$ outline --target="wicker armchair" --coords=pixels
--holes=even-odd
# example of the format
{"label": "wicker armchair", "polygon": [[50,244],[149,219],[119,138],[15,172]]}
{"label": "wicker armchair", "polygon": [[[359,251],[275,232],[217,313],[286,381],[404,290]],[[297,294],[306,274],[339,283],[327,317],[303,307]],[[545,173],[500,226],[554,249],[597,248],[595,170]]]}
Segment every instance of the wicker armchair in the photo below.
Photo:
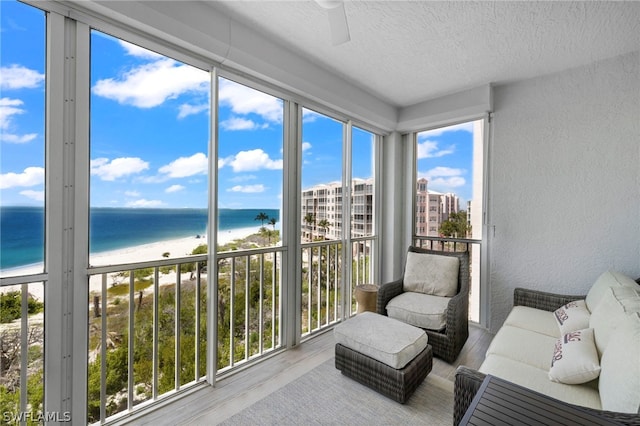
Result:
{"label": "wicker armchair", "polygon": [[[454,425],[458,425],[464,416],[474,397],[481,385],[486,375],[476,370],[464,366],[460,366],[456,369],[454,384]],[[567,295],[550,293],[539,291],[520,288],[514,289],[514,306],[525,306],[552,312],[561,306],[571,301],[585,299],[587,295]],[[624,425],[631,425],[640,426],[640,414],[631,414],[600,410],[581,406],[578,408],[617,422]]]}
{"label": "wicker armchair", "polygon": [[[446,309],[446,327],[441,330],[433,330],[425,329],[428,336],[428,340],[433,349],[433,355],[451,364],[457,358],[469,335],[468,323],[469,309],[469,252],[448,252],[434,251],[410,246],[409,251],[420,253],[425,253],[437,255],[452,256],[459,258],[458,290],[456,295],[451,298]],[[377,314],[387,315],[386,307],[390,300],[403,293],[403,278],[383,285],[378,289]]]}

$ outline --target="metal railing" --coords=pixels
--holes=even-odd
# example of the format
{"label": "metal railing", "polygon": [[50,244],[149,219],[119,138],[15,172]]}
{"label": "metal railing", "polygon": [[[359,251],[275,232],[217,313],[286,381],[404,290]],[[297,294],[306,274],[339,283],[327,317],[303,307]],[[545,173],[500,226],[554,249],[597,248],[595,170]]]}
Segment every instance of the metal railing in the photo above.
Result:
{"label": "metal railing", "polygon": [[5,424],[29,424],[34,423],[33,419],[38,419],[43,411],[44,353],[44,286],[46,282],[46,273],[27,276],[1,278],[0,283],[0,414]]}
{"label": "metal railing", "polygon": [[[103,423],[130,412],[139,406],[160,399],[205,380],[206,371],[207,311],[207,255],[195,255],[181,258],[90,268],[89,333],[88,364],[88,423]],[[254,360],[281,347],[281,246],[260,249],[218,253],[218,271],[217,320],[218,345],[217,374],[222,375],[236,367]]]}
{"label": "metal railing", "polygon": [[[374,237],[351,238],[351,251],[346,254],[351,261],[351,275],[348,286],[344,288],[344,296],[342,296],[343,284],[343,242],[338,240],[319,241],[303,244],[302,248],[301,311],[301,334],[303,338],[331,326],[336,323],[350,316],[356,312],[355,285],[370,283],[373,281],[373,263],[370,258],[373,252]],[[343,297],[348,301],[349,311],[347,315],[343,315],[342,301]]]}

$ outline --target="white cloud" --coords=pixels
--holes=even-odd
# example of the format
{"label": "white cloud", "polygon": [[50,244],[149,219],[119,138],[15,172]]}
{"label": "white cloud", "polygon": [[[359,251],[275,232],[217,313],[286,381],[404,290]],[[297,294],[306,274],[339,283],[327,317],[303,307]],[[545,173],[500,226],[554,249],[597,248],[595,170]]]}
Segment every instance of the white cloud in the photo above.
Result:
{"label": "white cloud", "polygon": [[423,173],[419,173],[419,178],[425,178],[429,181],[428,183],[429,187],[442,192],[449,192],[456,188],[462,187],[467,183],[463,176],[467,171],[463,169],[444,167],[436,167]]}
{"label": "white cloud", "polygon": [[181,191],[185,189],[186,188],[182,185],[176,185],[178,184],[170,186],[166,189],[165,190],[166,193],[172,193]]}
{"label": "white cloud", "polygon": [[219,101],[221,105],[229,106],[234,113],[240,115],[257,114],[269,122],[277,123],[281,123],[283,118],[283,105],[281,100],[270,95],[225,79],[221,79],[219,89]]}
{"label": "white cloud", "polygon": [[238,182],[236,183],[252,180],[258,179],[256,175],[246,174],[248,175],[241,175],[228,179],[232,182]]}
{"label": "white cloud", "polygon": [[153,200],[139,199],[139,200],[128,202],[126,205],[127,207],[142,208],[158,207],[164,205],[163,201],[157,200]]}
{"label": "white cloud", "polygon": [[38,201],[44,201],[45,196],[45,192],[43,191],[25,190],[20,192],[20,194],[28,198]]}
{"label": "white cloud", "polygon": [[173,99],[187,92],[209,92],[210,77],[208,73],[188,65],[181,64],[167,57],[156,61],[133,68],[117,78],[110,78],[99,80],[92,89],[93,94],[117,101],[118,103],[131,105],[141,108],[152,108],[160,105],[168,99]]}
{"label": "white cloud", "polygon": [[6,189],[16,187],[27,187],[39,185],[44,183],[45,171],[43,167],[26,167],[22,173],[15,173],[11,172],[3,174],[0,174],[0,189]]}
{"label": "white cloud", "polygon": [[220,125],[224,130],[228,130],[232,131],[237,130],[253,130],[263,128],[263,129],[268,127],[268,124],[264,124],[260,125],[252,120],[237,117],[233,117],[229,119],[221,122]]}
{"label": "white cloud", "polygon": [[208,170],[208,160],[206,155],[202,153],[197,153],[189,157],[181,157],[164,166],[160,167],[159,171],[171,178],[178,178],[187,177],[200,174],[206,174]]}
{"label": "white cloud", "polygon": [[149,168],[149,163],[137,157],[123,157],[111,160],[104,158],[99,158],[92,160],[90,165],[91,169],[91,174],[98,176],[104,181],[112,181],[130,175],[139,173]]}
{"label": "white cloud", "polygon": [[430,140],[426,140],[417,143],[417,155],[418,159],[431,158],[435,158],[440,157],[451,154],[455,153],[455,145],[452,145],[446,148],[440,149],[438,146],[438,142]]}
{"label": "white cloud", "polygon": [[160,54],[123,40],[118,40],[119,44],[124,48],[127,54],[136,57],[155,60],[156,59],[161,59],[165,57]]}
{"label": "white cloud", "polygon": [[435,129],[419,133],[418,138],[425,138],[436,137],[442,135],[443,133],[457,131],[465,131],[471,133],[473,133],[474,122],[465,122],[467,123],[462,123],[446,127],[437,128]]}
{"label": "white cloud", "polygon": [[273,170],[278,170],[283,168],[283,159],[275,160],[271,159],[268,154],[261,149],[253,149],[255,150],[241,151],[234,156],[219,160],[219,168],[228,165],[232,167],[234,172],[256,171],[264,169]]}
{"label": "white cloud", "polygon": [[38,72],[38,71],[30,69],[20,65],[14,64],[7,67],[0,67],[0,89],[4,90],[30,88],[38,88],[44,81],[45,75]]}
{"label": "white cloud", "polygon": [[0,136],[0,141],[9,143],[20,144],[27,143],[33,140],[38,136],[34,133],[22,135],[8,134],[3,132]]}
{"label": "white cloud", "polygon": [[13,99],[5,97],[6,98],[0,98],[0,141],[10,143],[18,144],[27,143],[33,140],[37,137],[37,133],[32,133],[21,135],[15,134],[11,132],[13,117],[16,115],[23,114],[27,111],[20,107],[24,104],[22,100],[18,99]]}
{"label": "white cloud", "polygon": [[312,145],[311,143],[307,142],[303,142],[302,145],[302,149],[303,151],[307,151],[307,150],[311,149]]}
{"label": "white cloud", "polygon": [[207,104],[196,105],[186,104],[182,104],[179,108],[178,120],[184,118],[190,115],[194,115],[204,111],[209,111],[209,105]]}
{"label": "white cloud", "polygon": [[265,189],[264,185],[260,184],[255,184],[257,185],[237,185],[227,190],[230,192],[255,193],[259,193],[264,192]]}
{"label": "white cloud", "polygon": [[141,194],[137,191],[125,191],[125,195],[129,197],[139,197]]}

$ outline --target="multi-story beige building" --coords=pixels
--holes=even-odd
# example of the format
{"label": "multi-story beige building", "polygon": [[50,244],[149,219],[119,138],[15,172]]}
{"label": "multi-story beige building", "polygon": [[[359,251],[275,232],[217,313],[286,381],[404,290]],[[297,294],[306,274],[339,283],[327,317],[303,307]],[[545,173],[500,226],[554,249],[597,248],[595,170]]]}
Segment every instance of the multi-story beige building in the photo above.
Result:
{"label": "multi-story beige building", "polygon": [[[326,184],[320,184],[302,191],[302,213],[301,236],[304,241],[312,241],[319,238],[332,240],[342,238],[343,216],[342,212],[343,202],[342,185],[340,181]],[[353,237],[372,235],[373,231],[373,179],[353,179],[352,184],[351,197],[351,233]]]}
{"label": "multi-story beige building", "polygon": [[448,219],[451,213],[455,213],[459,211],[459,197],[453,193],[447,193],[445,194],[430,190],[428,190],[428,179],[422,178],[417,180],[416,189],[416,221],[415,223],[417,236],[439,236],[439,230],[442,223]]}

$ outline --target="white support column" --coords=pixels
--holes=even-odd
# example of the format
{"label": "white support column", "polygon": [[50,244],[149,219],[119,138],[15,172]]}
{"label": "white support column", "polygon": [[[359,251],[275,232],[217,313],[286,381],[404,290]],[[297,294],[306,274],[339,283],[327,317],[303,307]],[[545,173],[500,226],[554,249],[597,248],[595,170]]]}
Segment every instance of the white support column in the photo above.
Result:
{"label": "white support column", "polygon": [[281,290],[282,306],[280,311],[283,344],[288,347],[297,345],[300,341],[301,329],[301,306],[300,299],[301,295],[300,280],[302,273],[302,259],[300,243],[301,210],[300,206],[301,182],[301,142],[302,111],[298,104],[287,100],[284,105],[284,144],[283,199],[281,225],[282,223],[282,245],[286,248],[282,258]]}
{"label": "white support column", "polygon": [[381,283],[387,282],[400,277],[402,270],[402,261],[407,248],[406,227],[407,212],[405,206],[411,205],[411,199],[407,199],[406,180],[405,172],[408,168],[406,146],[400,133],[394,132],[384,137],[382,145],[382,167],[380,184],[381,188],[380,210],[384,212],[381,219],[381,228],[378,236],[380,241],[384,241],[380,248]]}

